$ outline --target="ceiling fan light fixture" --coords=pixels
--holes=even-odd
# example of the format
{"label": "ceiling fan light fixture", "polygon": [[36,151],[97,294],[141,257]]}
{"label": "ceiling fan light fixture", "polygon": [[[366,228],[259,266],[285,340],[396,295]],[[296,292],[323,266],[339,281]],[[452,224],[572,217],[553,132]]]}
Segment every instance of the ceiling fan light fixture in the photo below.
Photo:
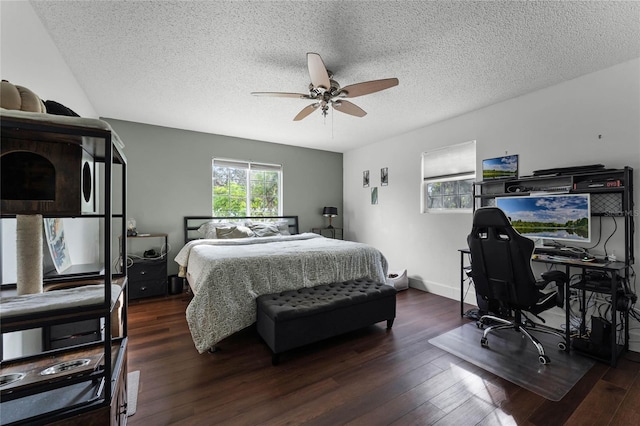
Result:
{"label": "ceiling fan light fixture", "polygon": [[333,73],[326,68],[319,54],[311,52],[307,54],[308,69],[311,82],[308,87],[309,95],[277,92],[252,92],[252,95],[280,97],[297,97],[319,101],[306,107],[295,116],[294,121],[299,121],[306,117],[320,106],[323,116],[327,116],[329,103],[337,110],[346,114],[358,117],[364,117],[367,113],[356,105],[346,100],[342,101],[334,98],[351,98],[370,94],[396,86],[400,83],[396,77],[353,84],[342,88],[338,82],[333,79]]}
{"label": "ceiling fan light fixture", "polygon": [[341,88],[339,83],[336,81],[332,79],[333,80],[330,80],[331,85],[330,92],[334,95],[337,93],[339,93]]}

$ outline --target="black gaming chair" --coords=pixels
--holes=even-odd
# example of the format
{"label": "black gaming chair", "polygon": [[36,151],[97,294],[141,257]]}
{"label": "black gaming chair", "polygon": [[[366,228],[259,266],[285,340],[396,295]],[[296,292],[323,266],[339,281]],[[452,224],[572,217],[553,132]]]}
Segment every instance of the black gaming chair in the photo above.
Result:
{"label": "black gaming chair", "polygon": [[[538,349],[540,363],[545,364],[551,362],[545,354],[543,346],[529,331],[536,331],[555,335],[563,339],[557,346],[562,350],[566,349],[568,343],[562,333],[540,324],[534,324],[522,312],[531,313],[544,322],[537,314],[556,306],[562,307],[564,300],[564,287],[567,282],[567,275],[561,271],[549,271],[542,274],[542,281],[537,281],[532,271],[531,260],[534,249],[534,242],[518,233],[512,226],[502,210],[495,207],[485,207],[476,210],[473,217],[473,228],[467,239],[471,255],[471,276],[473,280],[478,296],[494,305],[498,305],[513,313],[513,319],[507,319],[494,315],[483,315],[477,323],[479,328],[484,328],[481,347],[488,348],[487,336],[493,332],[505,329],[513,329],[528,337]],[[546,293],[541,292],[551,281],[556,283],[557,291]]]}

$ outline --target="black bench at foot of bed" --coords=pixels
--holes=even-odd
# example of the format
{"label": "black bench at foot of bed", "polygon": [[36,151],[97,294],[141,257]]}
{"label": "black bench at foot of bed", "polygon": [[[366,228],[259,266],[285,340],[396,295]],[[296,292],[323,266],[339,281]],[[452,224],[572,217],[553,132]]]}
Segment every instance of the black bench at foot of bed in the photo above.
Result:
{"label": "black bench at foot of bed", "polygon": [[257,300],[257,331],[273,352],[272,364],[277,365],[279,361],[279,354],[285,351],[387,320],[387,330],[392,327],[396,310],[396,291],[394,287],[366,279],[357,279],[348,281],[259,296]]}

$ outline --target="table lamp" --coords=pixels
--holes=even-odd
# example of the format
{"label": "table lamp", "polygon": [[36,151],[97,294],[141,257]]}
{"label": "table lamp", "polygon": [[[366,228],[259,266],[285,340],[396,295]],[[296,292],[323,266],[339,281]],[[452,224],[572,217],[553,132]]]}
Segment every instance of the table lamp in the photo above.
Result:
{"label": "table lamp", "polygon": [[329,217],[329,225],[326,229],[333,229],[332,222],[332,218],[338,216],[338,211],[337,207],[324,207],[323,210],[323,216],[328,217]]}

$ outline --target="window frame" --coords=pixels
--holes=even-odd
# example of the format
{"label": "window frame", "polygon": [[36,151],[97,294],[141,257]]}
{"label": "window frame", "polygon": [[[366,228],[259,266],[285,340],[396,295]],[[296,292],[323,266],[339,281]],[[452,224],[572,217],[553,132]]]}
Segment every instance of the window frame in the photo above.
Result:
{"label": "window frame", "polygon": [[[215,197],[215,173],[216,167],[220,167],[240,169],[246,170],[246,179],[245,208],[244,217],[279,216],[283,216],[283,167],[279,164],[264,163],[252,161],[214,157],[211,161],[211,208],[212,216],[217,216],[214,209]],[[278,190],[277,199],[277,213],[270,213],[259,215],[251,212],[252,188],[253,181],[252,178],[252,171],[272,171],[277,172],[277,186]],[[228,212],[221,216],[229,217],[233,217],[235,212]]]}
{"label": "window frame", "polygon": [[[472,140],[464,143],[440,147],[422,153],[421,213],[472,213],[475,200],[473,191],[476,174],[476,141]],[[454,182],[457,189],[455,195],[459,197],[467,195],[471,197],[469,207],[429,207],[429,201],[430,197],[429,193],[430,185],[437,183],[445,184]],[[463,180],[468,183],[469,192],[460,192],[460,184]],[[439,195],[444,199],[445,194]]]}

